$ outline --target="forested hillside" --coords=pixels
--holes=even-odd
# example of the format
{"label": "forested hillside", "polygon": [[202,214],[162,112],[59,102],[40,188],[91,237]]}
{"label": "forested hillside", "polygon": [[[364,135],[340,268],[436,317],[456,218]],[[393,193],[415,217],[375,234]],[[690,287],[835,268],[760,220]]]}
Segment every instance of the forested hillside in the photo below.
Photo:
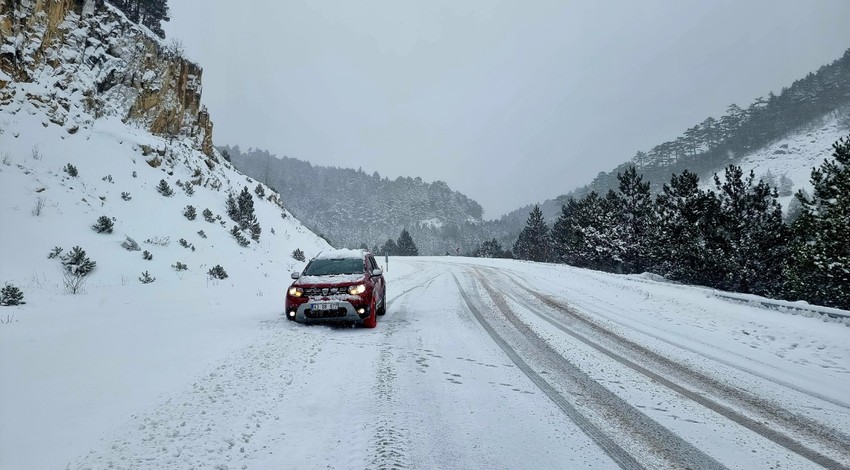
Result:
{"label": "forested hillside", "polygon": [[[798,80],[777,94],[770,92],[766,97],[758,97],[746,107],[729,104],[726,114],[718,118],[710,116],[688,128],[676,139],[659,144],[646,151],[639,151],[631,158],[609,172],[602,172],[588,185],[539,204],[543,214],[548,220],[557,217],[561,208],[571,197],[580,198],[594,191],[601,195],[618,187],[617,175],[633,165],[650,185],[650,191],[657,194],[673,174],[679,174],[686,170],[697,174],[705,181],[730,164],[740,164],[742,158],[783,137],[810,127],[817,127],[824,121],[835,118],[844,130],[850,129],[850,48],[841,58]],[[533,206],[529,205],[507,214],[500,220],[498,232],[506,234],[518,232]],[[778,158],[795,159],[799,156],[789,152],[776,154]],[[820,143],[828,149],[831,141]]]}
{"label": "forested hillside", "polygon": [[287,207],[301,222],[335,246],[356,248],[364,245],[377,253],[388,239],[395,240],[404,228],[408,230],[422,255],[455,253],[457,248],[471,246],[480,236],[483,209],[478,203],[450,188],[442,181],[427,183],[420,178],[401,177],[391,180],[375,172],[371,175],[359,170],[314,166],[307,162],[287,157],[280,158],[264,150],[250,149],[244,152],[238,147],[223,146],[218,149],[228,154],[234,166],[244,173],[277,190],[282,196]]}

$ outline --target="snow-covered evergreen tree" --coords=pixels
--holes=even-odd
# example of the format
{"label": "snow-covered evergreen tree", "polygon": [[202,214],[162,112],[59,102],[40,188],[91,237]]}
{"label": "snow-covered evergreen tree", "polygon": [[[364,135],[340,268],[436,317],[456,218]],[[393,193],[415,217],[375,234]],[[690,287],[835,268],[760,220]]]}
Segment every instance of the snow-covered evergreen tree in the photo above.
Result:
{"label": "snow-covered evergreen tree", "polygon": [[681,175],[673,175],[669,184],[664,185],[661,194],[656,198],[657,226],[653,233],[650,244],[655,262],[654,270],[669,278],[690,284],[717,285],[723,277],[716,279],[716,275],[721,271],[719,265],[723,257],[718,229],[720,209],[719,204],[714,192],[699,190],[699,176],[685,170]]}
{"label": "snow-covered evergreen tree", "polygon": [[381,250],[381,254],[388,255],[398,255],[398,247],[395,241],[391,239],[388,239],[383,246]]}
{"label": "snow-covered evergreen tree", "polygon": [[792,226],[793,236],[790,251],[790,259],[785,272],[785,295],[792,299],[803,299],[814,303],[846,309],[850,309],[850,243],[850,136],[835,143],[832,158],[824,161],[819,168],[813,169],[811,179],[814,195],[810,198],[800,191],[796,194],[801,206],[801,213]]}
{"label": "snow-covered evergreen tree", "polygon": [[19,305],[27,303],[23,301],[24,297],[23,292],[17,287],[11,284],[6,284],[0,291],[0,306],[14,306]]}
{"label": "snow-covered evergreen tree", "polygon": [[395,254],[403,256],[418,256],[419,251],[410,234],[407,229],[403,229],[401,233],[398,238],[397,245],[397,251]]}
{"label": "snow-covered evergreen tree", "polygon": [[641,273],[652,265],[650,245],[651,237],[650,229],[655,226],[655,212],[648,182],[643,182],[642,176],[637,174],[635,167],[632,166],[623,173],[618,173],[617,177],[619,181],[619,192],[615,201],[618,205],[616,213],[620,218],[619,229],[622,245],[622,254],[620,255],[624,273]]}
{"label": "snow-covered evergreen tree", "polygon": [[252,222],[255,218],[253,197],[247,187],[245,186],[237,199],[237,203],[239,218],[238,222],[241,229],[248,229]]}
{"label": "snow-covered evergreen tree", "polygon": [[720,206],[720,225],[724,239],[722,272],[724,276],[719,288],[740,292],[764,295],[779,295],[781,287],[782,265],[786,255],[787,227],[783,224],[781,207],[777,201],[777,192],[763,181],[756,182],[752,171],[745,180],[740,167],[731,165],[725,169],[725,181],[721,183],[720,178],[715,174],[715,185],[717,189]]}
{"label": "snow-covered evergreen tree", "polygon": [[229,192],[226,201],[226,212],[228,216],[235,222],[239,222],[241,217],[240,216],[239,208],[237,205],[236,200],[232,192]]}
{"label": "snow-covered evergreen tree", "polygon": [[530,213],[525,226],[519,235],[513,250],[516,257],[520,259],[542,262],[549,261],[551,252],[549,233],[549,228],[546,224],[541,210],[536,204]]}

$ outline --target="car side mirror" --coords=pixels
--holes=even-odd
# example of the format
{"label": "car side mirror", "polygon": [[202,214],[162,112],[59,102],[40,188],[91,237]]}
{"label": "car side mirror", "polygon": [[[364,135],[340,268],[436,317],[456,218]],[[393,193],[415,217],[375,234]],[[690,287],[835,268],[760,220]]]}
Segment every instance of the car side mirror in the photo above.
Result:
{"label": "car side mirror", "polygon": [[383,271],[383,270],[379,268],[376,268],[371,271],[371,276],[378,276],[382,275]]}
{"label": "car side mirror", "polygon": [[291,273],[291,278],[296,280],[300,278],[300,273],[296,271]]}

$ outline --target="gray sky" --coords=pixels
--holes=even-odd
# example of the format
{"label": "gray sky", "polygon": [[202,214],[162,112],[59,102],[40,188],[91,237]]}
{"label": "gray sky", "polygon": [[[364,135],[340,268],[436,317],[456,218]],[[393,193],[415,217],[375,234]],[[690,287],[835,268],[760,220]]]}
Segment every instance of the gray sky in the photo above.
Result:
{"label": "gray sky", "polygon": [[204,67],[203,101],[212,113],[215,143],[260,148],[320,165],[357,168],[387,176],[420,176],[427,181],[441,180],[481,203],[489,220],[521,206],[568,192],[644,150],[677,136],[710,115],[718,118],[731,102],[744,106],[840,57],[850,45],[850,0],[705,0],[461,1],[316,1],[256,0],[240,2],[211,2],[207,0],[170,0],[171,22],[165,25],[168,38],[181,40],[188,56]]}

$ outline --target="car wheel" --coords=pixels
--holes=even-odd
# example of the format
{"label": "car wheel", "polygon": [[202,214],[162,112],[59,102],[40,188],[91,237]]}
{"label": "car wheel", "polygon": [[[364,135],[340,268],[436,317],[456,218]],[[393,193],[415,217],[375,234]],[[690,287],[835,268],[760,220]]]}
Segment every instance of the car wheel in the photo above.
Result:
{"label": "car wheel", "polygon": [[377,311],[377,315],[381,316],[385,315],[386,311],[386,301],[385,297],[384,297],[381,302],[381,306],[379,307]]}
{"label": "car wheel", "polygon": [[370,314],[363,322],[363,326],[366,328],[375,328],[377,324],[376,306],[374,299],[370,306]]}

